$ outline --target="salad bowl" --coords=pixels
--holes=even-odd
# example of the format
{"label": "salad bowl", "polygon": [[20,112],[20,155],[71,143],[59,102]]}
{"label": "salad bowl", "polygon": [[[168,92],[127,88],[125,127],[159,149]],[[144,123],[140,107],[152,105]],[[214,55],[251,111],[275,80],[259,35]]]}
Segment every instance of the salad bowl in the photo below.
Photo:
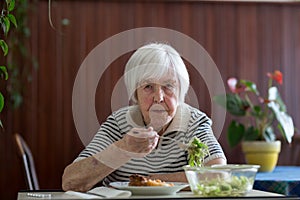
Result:
{"label": "salad bowl", "polygon": [[208,167],[192,167],[188,165],[183,167],[188,181],[191,189],[194,194],[206,197],[215,197],[238,196],[244,196],[248,191],[252,190],[256,174],[260,166],[258,165],[247,165],[229,164],[227,165],[215,165]]}

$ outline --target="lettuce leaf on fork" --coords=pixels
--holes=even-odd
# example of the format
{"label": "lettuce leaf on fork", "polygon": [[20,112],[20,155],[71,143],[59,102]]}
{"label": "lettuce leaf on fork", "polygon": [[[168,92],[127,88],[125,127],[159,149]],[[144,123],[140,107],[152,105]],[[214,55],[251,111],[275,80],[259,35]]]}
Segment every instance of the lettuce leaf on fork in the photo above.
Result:
{"label": "lettuce leaf on fork", "polygon": [[204,162],[204,158],[209,154],[208,146],[202,142],[196,137],[194,137],[189,143],[187,150],[188,152],[188,164],[192,167],[202,167]]}

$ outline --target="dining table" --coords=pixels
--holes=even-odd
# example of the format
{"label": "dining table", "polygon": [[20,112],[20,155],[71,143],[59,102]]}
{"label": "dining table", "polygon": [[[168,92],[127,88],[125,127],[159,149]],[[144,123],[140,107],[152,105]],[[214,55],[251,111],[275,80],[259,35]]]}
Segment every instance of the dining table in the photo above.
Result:
{"label": "dining table", "polygon": [[[174,199],[178,200],[183,199],[189,199],[193,200],[198,199],[231,199],[231,197],[205,197],[196,195],[189,191],[181,191],[173,194],[165,195],[133,195],[125,197],[113,197],[107,198],[99,196],[80,196],[74,195],[70,193],[62,191],[50,191],[44,190],[42,191],[19,191],[18,194],[17,200],[30,200],[37,199],[35,200],[48,199],[62,200],[69,199],[125,199],[138,199],[145,200],[150,199],[148,200],[160,199],[167,200]],[[252,190],[243,196],[237,197],[232,197],[237,200],[240,199],[288,199],[290,198],[281,194],[274,193],[257,190]]]}
{"label": "dining table", "polygon": [[282,194],[286,196],[296,196],[300,197],[300,166],[276,166],[274,170],[270,172],[258,172],[256,176],[253,188],[259,190],[277,193]]}

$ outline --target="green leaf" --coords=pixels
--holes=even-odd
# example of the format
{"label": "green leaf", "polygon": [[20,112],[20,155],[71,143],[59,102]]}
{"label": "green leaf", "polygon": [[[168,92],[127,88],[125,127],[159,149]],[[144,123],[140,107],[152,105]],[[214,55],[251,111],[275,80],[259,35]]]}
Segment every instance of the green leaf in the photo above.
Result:
{"label": "green leaf", "polygon": [[259,133],[258,129],[253,127],[254,126],[249,126],[251,127],[247,128],[246,132],[245,130],[244,140],[249,141],[257,140],[259,137]]}
{"label": "green leaf", "polygon": [[244,125],[239,123],[235,121],[232,121],[229,126],[227,132],[227,139],[230,147],[234,147],[242,141],[244,137],[245,133],[245,129]]}
{"label": "green leaf", "polygon": [[15,0],[7,0],[6,3],[7,1],[7,5],[8,11],[13,11],[15,7]]}
{"label": "green leaf", "polygon": [[190,166],[196,166],[200,167],[203,166],[204,160],[207,155],[209,155],[209,153],[208,146],[200,141],[201,140],[195,137],[189,142],[189,143],[187,151],[188,151],[188,162]]}
{"label": "green leaf", "polygon": [[285,140],[286,141],[287,141],[284,130],[280,123],[278,123],[277,126],[278,129],[282,135]]}
{"label": "green leaf", "polygon": [[4,98],[1,92],[0,93],[0,112],[2,112],[4,105]]}
{"label": "green leaf", "polygon": [[257,95],[259,95],[259,92],[258,92],[256,84],[250,81],[244,80],[240,80],[240,82],[246,86],[247,91],[253,92]]}
{"label": "green leaf", "polygon": [[229,112],[233,115],[240,116],[244,116],[246,115],[246,111],[249,106],[249,104],[245,101],[240,98],[237,94],[227,94],[226,97],[226,107]]}
{"label": "green leaf", "polygon": [[262,108],[260,106],[256,105],[251,108],[253,108],[251,114],[253,116],[258,118],[262,118],[264,113],[262,112]]}
{"label": "green leaf", "polygon": [[7,43],[3,40],[0,40],[0,45],[2,50],[4,54],[5,57],[8,53],[8,47]]}
{"label": "green leaf", "polygon": [[246,110],[248,109],[249,105],[247,101],[241,99],[238,94],[228,94],[224,95],[217,95],[213,97],[213,100],[218,104],[224,108],[228,110],[227,111],[233,115],[240,116],[245,116],[246,114]]}
{"label": "green leaf", "polygon": [[8,75],[7,68],[5,66],[0,66],[0,77],[2,78],[3,76],[4,80],[6,80],[8,79]]}
{"label": "green leaf", "polygon": [[1,19],[3,19],[3,22],[2,27],[5,35],[7,35],[10,29],[10,21],[8,17],[6,16],[5,16]]}
{"label": "green leaf", "polygon": [[11,14],[8,14],[7,17],[9,18],[10,22],[12,22],[15,27],[17,28],[17,22],[15,16]]}

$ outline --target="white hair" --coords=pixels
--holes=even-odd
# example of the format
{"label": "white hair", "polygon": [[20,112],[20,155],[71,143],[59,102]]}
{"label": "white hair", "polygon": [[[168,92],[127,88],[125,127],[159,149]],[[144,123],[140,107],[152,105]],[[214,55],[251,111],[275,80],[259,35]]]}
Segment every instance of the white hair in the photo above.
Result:
{"label": "white hair", "polygon": [[161,43],[151,43],[146,45],[139,48],[130,58],[127,63],[125,67],[125,71],[124,75],[125,83],[129,97],[133,102],[133,103],[137,103],[136,90],[143,81],[151,79],[158,79],[162,77],[171,69],[173,69],[178,79],[179,83],[179,102],[183,103],[190,84],[188,71],[180,55],[174,48],[167,44]]}

